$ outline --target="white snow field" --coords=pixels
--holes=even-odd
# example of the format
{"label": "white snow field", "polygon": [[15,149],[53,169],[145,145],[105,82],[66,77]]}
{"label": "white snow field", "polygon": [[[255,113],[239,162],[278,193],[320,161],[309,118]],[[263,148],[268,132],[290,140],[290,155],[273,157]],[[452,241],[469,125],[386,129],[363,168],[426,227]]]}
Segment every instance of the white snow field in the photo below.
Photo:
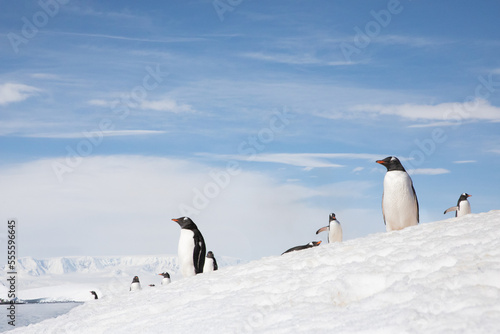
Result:
{"label": "white snow field", "polygon": [[424,224],[398,231],[370,235],[366,237],[333,244],[323,244],[319,247],[223,268],[219,271],[176,280],[169,285],[129,292],[128,287],[97,300],[91,300],[62,316],[12,331],[22,333],[496,333],[500,332],[500,210]]}

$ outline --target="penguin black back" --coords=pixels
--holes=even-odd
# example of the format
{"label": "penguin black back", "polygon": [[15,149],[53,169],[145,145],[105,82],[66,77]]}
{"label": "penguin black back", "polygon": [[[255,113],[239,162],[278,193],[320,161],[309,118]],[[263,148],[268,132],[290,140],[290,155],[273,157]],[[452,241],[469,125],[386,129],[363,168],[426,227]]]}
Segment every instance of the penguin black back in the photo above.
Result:
{"label": "penguin black back", "polygon": [[311,248],[320,245],[322,241],[314,241],[304,245],[302,245],[294,247],[291,248],[281,254],[282,255],[286,253],[287,253],[300,250]]}
{"label": "penguin black back", "polygon": [[90,291],[90,293],[94,295],[94,299],[98,299],[98,296],[96,292],[94,291]]}
{"label": "penguin black back", "polygon": [[194,245],[193,254],[193,263],[194,269],[196,274],[202,273],[205,261],[206,247],[204,239],[196,224],[188,217],[182,217],[171,220],[178,223],[181,229],[189,230],[193,232]]}

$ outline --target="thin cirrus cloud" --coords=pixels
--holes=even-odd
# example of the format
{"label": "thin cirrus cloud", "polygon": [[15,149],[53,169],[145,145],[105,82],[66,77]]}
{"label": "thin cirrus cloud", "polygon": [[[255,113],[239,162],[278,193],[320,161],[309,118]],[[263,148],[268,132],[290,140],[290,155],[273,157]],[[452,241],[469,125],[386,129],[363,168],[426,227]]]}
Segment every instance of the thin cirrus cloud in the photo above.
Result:
{"label": "thin cirrus cloud", "polygon": [[408,173],[411,175],[437,175],[450,173],[451,172],[447,169],[443,168],[423,168],[417,169],[419,168],[416,169],[408,170]]}
{"label": "thin cirrus cloud", "polygon": [[345,165],[331,162],[330,159],[350,159],[375,160],[379,159],[381,155],[358,153],[271,153],[265,154],[241,155],[208,155],[200,152],[198,155],[205,156],[216,159],[247,161],[285,164],[299,167],[303,167],[307,170],[314,168],[336,168],[345,167]]}
{"label": "thin cirrus cloud", "polygon": [[[194,112],[193,108],[190,104],[179,103],[173,99],[167,98],[157,100],[142,100],[137,104],[136,108],[144,110],[164,111],[169,112],[175,113]],[[87,103],[94,106],[114,108],[120,104],[119,100],[92,99]],[[130,107],[132,105],[127,105]]]}
{"label": "thin cirrus cloud", "polygon": [[352,65],[356,62],[341,60],[326,60],[320,59],[310,54],[295,55],[280,53],[271,54],[271,53],[252,52],[242,54],[243,57],[264,61],[287,64],[296,65],[308,65],[331,66],[339,66]]}
{"label": "thin cirrus cloud", "polygon": [[23,84],[13,83],[5,83],[0,85],[0,105],[4,105],[25,100],[34,95],[40,91],[38,88],[31,86]]}
{"label": "thin cirrus cloud", "polygon": [[477,98],[469,102],[459,103],[444,103],[433,105],[402,104],[398,105],[358,105],[351,108],[352,111],[373,113],[381,115],[393,115],[412,120],[423,120],[432,121],[438,120],[442,121],[430,124],[443,126],[450,125],[456,125],[456,121],[469,120],[500,121],[500,108],[492,105],[488,100]]}
{"label": "thin cirrus cloud", "polygon": [[95,131],[83,132],[61,133],[42,133],[26,135],[25,137],[36,138],[42,138],[65,139],[69,139],[103,137],[129,136],[148,135],[152,135],[163,134],[167,131],[149,130],[107,130],[105,131]]}

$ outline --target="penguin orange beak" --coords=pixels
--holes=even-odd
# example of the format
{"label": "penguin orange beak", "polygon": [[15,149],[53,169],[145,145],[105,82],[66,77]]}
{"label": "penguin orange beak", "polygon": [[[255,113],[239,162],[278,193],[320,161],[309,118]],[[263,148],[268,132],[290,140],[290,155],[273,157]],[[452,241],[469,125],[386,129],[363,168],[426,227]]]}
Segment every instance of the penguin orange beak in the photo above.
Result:
{"label": "penguin orange beak", "polygon": [[383,164],[386,162],[382,160],[377,160],[376,163]]}
{"label": "penguin orange beak", "polygon": [[321,239],[318,243],[318,245],[322,243]]}
{"label": "penguin orange beak", "polygon": [[473,195],[468,194],[467,198],[468,197],[471,197]]}
{"label": "penguin orange beak", "polygon": [[173,220],[171,221],[178,222],[178,219],[171,219]]}

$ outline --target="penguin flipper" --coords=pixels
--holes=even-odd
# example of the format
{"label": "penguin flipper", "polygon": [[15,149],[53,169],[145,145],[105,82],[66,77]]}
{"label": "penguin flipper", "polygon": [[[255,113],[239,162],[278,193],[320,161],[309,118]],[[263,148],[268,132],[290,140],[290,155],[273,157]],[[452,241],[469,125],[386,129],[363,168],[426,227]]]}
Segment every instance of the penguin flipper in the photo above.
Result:
{"label": "penguin flipper", "polygon": [[198,231],[194,233],[194,245],[193,258],[193,262],[195,269],[196,274],[202,273],[203,271],[204,264],[205,260],[206,248],[205,243],[203,237],[199,231]]}
{"label": "penguin flipper", "polygon": [[218,265],[216,260],[214,256],[213,261],[214,271],[218,270]]}
{"label": "penguin flipper", "polygon": [[419,205],[417,196],[415,190],[413,186],[413,182],[412,184],[412,188],[413,194],[415,198],[417,213],[417,223],[419,223]]}
{"label": "penguin flipper", "polygon": [[451,207],[444,211],[444,214],[449,213],[447,212],[458,211],[458,206],[454,206],[452,207]]}
{"label": "penguin flipper", "polygon": [[324,226],[326,227],[323,227],[316,231],[316,234],[320,234],[318,233],[329,230],[329,226]]}

